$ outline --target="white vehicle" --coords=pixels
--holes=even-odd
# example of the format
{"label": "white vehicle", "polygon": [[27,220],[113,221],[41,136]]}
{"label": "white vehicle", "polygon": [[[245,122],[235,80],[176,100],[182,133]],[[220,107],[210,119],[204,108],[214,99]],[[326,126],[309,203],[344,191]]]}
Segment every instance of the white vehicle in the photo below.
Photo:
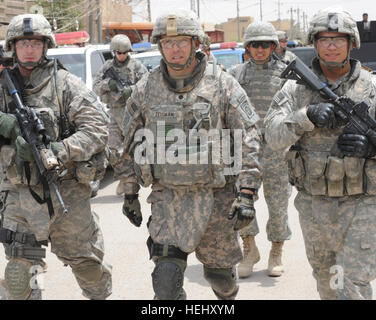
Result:
{"label": "white vehicle", "polygon": [[47,50],[47,56],[50,58],[57,58],[64,66],[68,71],[81,78],[88,88],[92,90],[94,76],[107,59],[111,59],[112,55],[109,44],[102,45],[91,45],[83,47],[61,47]]}
{"label": "white vehicle", "polygon": [[149,51],[141,53],[132,54],[131,58],[139,59],[140,61],[149,71],[154,68],[158,66],[159,66],[161,58],[162,58],[160,52],[157,50],[152,50],[154,51]]}

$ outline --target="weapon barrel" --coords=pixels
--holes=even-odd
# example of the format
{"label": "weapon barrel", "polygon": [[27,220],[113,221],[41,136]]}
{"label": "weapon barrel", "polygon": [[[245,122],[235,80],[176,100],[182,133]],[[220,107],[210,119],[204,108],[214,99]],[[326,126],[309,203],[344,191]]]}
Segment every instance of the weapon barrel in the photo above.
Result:
{"label": "weapon barrel", "polygon": [[57,199],[62,209],[64,214],[68,213],[68,211],[63,200],[58,188],[55,182],[53,181],[52,180],[51,185],[57,197]]}

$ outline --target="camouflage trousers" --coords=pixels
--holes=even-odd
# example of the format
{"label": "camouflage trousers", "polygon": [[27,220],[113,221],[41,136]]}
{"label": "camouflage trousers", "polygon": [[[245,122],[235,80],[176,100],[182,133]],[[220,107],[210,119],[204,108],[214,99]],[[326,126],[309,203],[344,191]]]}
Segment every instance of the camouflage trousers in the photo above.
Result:
{"label": "camouflage trousers", "polygon": [[242,252],[239,244],[238,233],[233,230],[235,219],[229,220],[227,217],[235,197],[235,187],[233,183],[228,183],[224,188],[211,190],[205,189],[199,189],[191,192],[174,190],[164,188],[160,188],[153,186],[153,191],[147,200],[151,205],[152,216],[149,226],[149,232],[152,239],[156,243],[173,245],[188,253],[195,251],[197,259],[209,268],[230,268],[237,264],[242,258]]}
{"label": "camouflage trousers", "polygon": [[[63,215],[57,202],[55,194],[51,192],[55,214],[50,220],[46,204],[39,205],[32,196],[26,186],[18,186],[14,189],[9,191],[3,216],[4,216],[3,227],[10,230],[34,235],[37,241],[49,240],[51,245],[51,251],[66,265],[70,266],[82,291],[83,295],[91,299],[103,299],[111,294],[112,288],[111,271],[112,267],[104,261],[104,244],[98,216],[91,211],[90,200],[91,188],[87,185],[80,184],[72,180],[66,180],[61,183],[60,190],[69,213]],[[40,187],[32,187],[40,196],[42,192]],[[12,245],[21,246],[19,242]],[[31,265],[36,262],[30,260]],[[5,247],[10,245],[5,243]]]}
{"label": "camouflage trousers", "polygon": [[124,115],[124,108],[120,107],[112,107],[109,111],[110,119],[110,123],[108,124],[109,134],[108,146],[110,150],[110,154],[109,161],[114,171],[114,180],[121,180],[123,172],[125,171],[124,163],[121,161],[122,147],[124,139],[122,133],[122,123]]}
{"label": "camouflage trousers", "polygon": [[[278,151],[272,151],[265,143],[263,146],[263,189],[264,197],[268,207],[269,217],[266,228],[267,236],[268,240],[274,242],[282,242],[291,238],[291,231],[288,222],[288,202],[292,191],[292,187],[289,182],[287,163],[285,159],[285,153]],[[256,217],[250,225],[240,231],[241,236],[254,236],[260,233]]]}
{"label": "camouflage trousers", "polygon": [[376,196],[357,196],[334,198],[319,196],[312,196],[304,192],[299,192],[295,200],[295,206],[299,213],[299,217],[304,239],[307,257],[313,269],[313,275],[317,282],[317,289],[321,299],[372,299],[372,289],[370,282],[376,278]]}

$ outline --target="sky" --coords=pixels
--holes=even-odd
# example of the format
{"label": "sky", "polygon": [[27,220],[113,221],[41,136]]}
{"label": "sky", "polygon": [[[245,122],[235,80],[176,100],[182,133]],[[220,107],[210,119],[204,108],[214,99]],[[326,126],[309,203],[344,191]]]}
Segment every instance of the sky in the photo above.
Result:
{"label": "sky", "polygon": [[[362,20],[362,13],[367,12],[369,16],[369,20],[376,20],[376,5],[374,0],[360,0],[356,1],[352,0],[293,0],[205,0],[199,0],[200,4],[200,18],[201,22],[206,22],[219,23],[227,21],[228,18],[236,17],[237,13],[237,1],[239,1],[239,12],[240,16],[249,16],[254,17],[256,21],[260,21],[260,1],[261,3],[262,21],[278,20],[278,2],[280,5],[280,15],[281,19],[290,19],[290,9],[296,10],[293,14],[294,18],[297,19],[297,9],[299,8],[302,23],[303,11],[307,16],[309,21],[313,14],[320,9],[330,6],[340,6],[353,15],[354,19],[358,21]],[[171,8],[178,8],[191,9],[191,0],[150,0],[152,21],[160,14],[166,12]],[[138,14],[132,18],[136,21],[144,21]],[[137,10],[142,15],[146,16],[146,10],[139,9]]]}

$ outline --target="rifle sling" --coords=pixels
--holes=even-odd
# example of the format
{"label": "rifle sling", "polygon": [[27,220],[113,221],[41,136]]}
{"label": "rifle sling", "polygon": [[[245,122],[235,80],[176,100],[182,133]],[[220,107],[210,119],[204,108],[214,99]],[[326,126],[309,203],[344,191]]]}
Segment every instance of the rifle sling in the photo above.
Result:
{"label": "rifle sling", "polygon": [[30,167],[28,162],[24,162],[25,173],[30,193],[35,200],[40,204],[42,204],[47,203],[49,215],[51,219],[54,214],[54,210],[51,197],[49,186],[47,181],[45,177],[41,175],[40,177],[41,179],[43,190],[43,199],[31,188],[30,183],[31,174]]}

